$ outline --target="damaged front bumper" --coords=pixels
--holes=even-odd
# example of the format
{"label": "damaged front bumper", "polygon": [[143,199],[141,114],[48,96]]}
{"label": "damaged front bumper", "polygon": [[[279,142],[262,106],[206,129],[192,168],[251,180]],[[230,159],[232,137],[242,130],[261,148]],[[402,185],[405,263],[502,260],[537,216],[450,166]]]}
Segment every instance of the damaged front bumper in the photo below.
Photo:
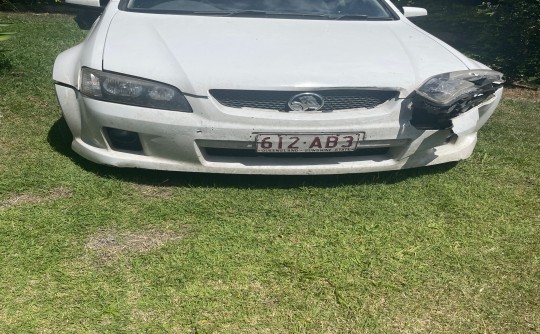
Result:
{"label": "damaged front bumper", "polygon": [[[214,173],[296,175],[362,173],[395,170],[432,165],[466,159],[471,155],[476,144],[478,131],[495,110],[502,95],[502,88],[494,92],[489,99],[451,119],[450,127],[443,129],[418,129],[411,125],[412,108],[410,99],[398,100],[384,108],[364,113],[355,113],[355,118],[346,113],[335,113],[336,119],[330,119],[334,113],[317,115],[322,121],[292,122],[284,118],[289,116],[278,113],[273,120],[254,117],[242,117],[221,109],[212,100],[189,98],[194,109],[205,112],[192,114],[145,109],[93,100],[82,96],[73,88],[57,85],[56,90],[65,118],[74,136],[72,147],[78,154],[94,162],[113,166],[177,171]],[[308,156],[296,155],[259,155],[254,151],[256,134],[261,132],[274,133],[304,133],[308,132],[343,132],[360,131],[365,133],[365,139],[359,143],[357,152],[352,154]],[[106,131],[109,127],[137,133],[140,140],[141,150],[136,152],[116,149],[111,143]]]}
{"label": "damaged front bumper", "polygon": [[416,90],[412,97],[412,117],[411,124],[417,128],[426,130],[433,129],[450,129],[453,125],[453,119],[477,106],[481,105],[492,98],[495,92],[501,89],[504,82],[502,73],[490,70],[469,70],[442,74],[435,76],[427,80],[420,88]]}

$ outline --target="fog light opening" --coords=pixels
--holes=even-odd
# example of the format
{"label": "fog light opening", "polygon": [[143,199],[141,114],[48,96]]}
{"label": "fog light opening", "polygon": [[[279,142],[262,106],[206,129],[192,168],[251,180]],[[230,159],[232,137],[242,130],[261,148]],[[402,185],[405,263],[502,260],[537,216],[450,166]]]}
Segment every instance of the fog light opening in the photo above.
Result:
{"label": "fog light opening", "polygon": [[455,144],[458,139],[458,135],[454,134],[452,134],[448,136],[445,141],[445,144]]}
{"label": "fog light opening", "polygon": [[111,147],[115,150],[123,151],[140,152],[143,150],[138,133],[114,128],[105,128],[105,131],[109,140]]}

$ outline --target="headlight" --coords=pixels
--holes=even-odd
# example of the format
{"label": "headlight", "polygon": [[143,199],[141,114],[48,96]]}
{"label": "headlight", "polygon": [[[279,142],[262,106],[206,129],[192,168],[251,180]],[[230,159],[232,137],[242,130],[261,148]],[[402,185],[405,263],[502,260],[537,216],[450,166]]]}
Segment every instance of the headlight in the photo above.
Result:
{"label": "headlight", "polygon": [[504,82],[503,74],[492,70],[468,70],[437,75],[427,80],[420,88],[416,90],[412,101],[413,117],[411,123],[418,128],[427,129],[441,129],[450,127],[451,123],[450,119],[473,108],[484,102],[492,96],[494,92],[500,88]]}
{"label": "headlight", "polygon": [[83,67],[81,71],[81,79],[80,90],[83,95],[96,99],[109,102],[150,108],[161,109],[185,112],[192,112],[191,107],[182,93],[175,87],[161,83],[151,81],[113,73],[104,72]]}
{"label": "headlight", "polygon": [[441,74],[433,77],[426,81],[416,92],[421,97],[434,106],[442,108],[448,108],[458,103],[484,96],[488,96],[499,88],[504,82],[502,73],[490,70],[471,70],[469,71],[463,71]]}

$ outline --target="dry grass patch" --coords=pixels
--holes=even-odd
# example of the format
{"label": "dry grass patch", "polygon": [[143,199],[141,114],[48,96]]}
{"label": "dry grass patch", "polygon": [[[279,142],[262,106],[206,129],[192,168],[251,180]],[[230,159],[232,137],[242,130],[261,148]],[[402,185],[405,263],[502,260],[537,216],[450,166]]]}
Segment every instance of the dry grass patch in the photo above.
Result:
{"label": "dry grass patch", "polygon": [[174,189],[170,187],[159,185],[136,185],[135,188],[139,193],[145,197],[159,199],[169,199],[173,197],[174,193]]}
{"label": "dry grass patch", "polygon": [[167,243],[180,240],[185,237],[185,233],[180,233],[167,230],[147,230],[134,232],[122,231],[111,229],[98,232],[90,236],[84,247],[93,252],[101,262],[111,262],[123,255],[131,253],[143,253],[160,248]]}
{"label": "dry grass patch", "polygon": [[508,99],[517,100],[523,100],[536,101],[536,102],[540,101],[540,90],[527,89],[519,88],[505,88],[503,97]]}
{"label": "dry grass patch", "polygon": [[6,209],[23,205],[32,204],[40,204],[61,199],[68,198],[72,196],[72,191],[66,188],[62,187],[51,189],[48,194],[43,195],[31,194],[17,194],[10,197],[4,200],[0,201],[0,209]]}

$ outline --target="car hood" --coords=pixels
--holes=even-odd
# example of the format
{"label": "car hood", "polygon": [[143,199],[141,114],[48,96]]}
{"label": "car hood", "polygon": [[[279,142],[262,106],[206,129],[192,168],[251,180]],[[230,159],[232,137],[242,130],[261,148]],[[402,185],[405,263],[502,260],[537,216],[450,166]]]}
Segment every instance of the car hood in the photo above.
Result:
{"label": "car hood", "polygon": [[177,86],[185,93],[206,96],[210,89],[293,90],[345,87],[374,87],[399,89],[402,96],[406,96],[428,78],[439,73],[468,69],[464,63],[444,44],[405,21],[334,21],[170,15],[119,12],[112,21],[107,36],[103,56],[103,69],[159,81]]}

